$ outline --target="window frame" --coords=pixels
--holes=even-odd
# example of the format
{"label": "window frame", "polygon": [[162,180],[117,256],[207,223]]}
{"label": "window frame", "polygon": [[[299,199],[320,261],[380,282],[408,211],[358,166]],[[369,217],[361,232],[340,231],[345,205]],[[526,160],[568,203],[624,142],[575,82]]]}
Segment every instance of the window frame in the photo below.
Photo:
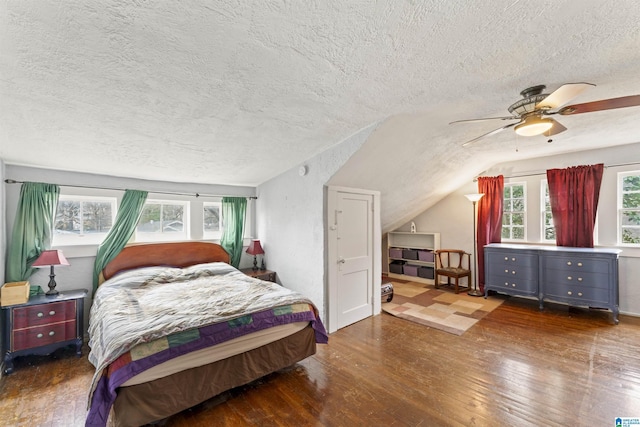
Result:
{"label": "window frame", "polygon": [[[55,219],[54,221],[54,229],[52,239],[52,247],[64,247],[90,245],[98,245],[102,243],[108,234],[108,231],[103,233],[90,233],[70,234],[58,234],[55,227]],[[111,203],[111,220],[113,224],[117,215],[118,203],[117,197],[113,196],[98,196],[71,194],[59,194],[58,204],[62,201],[75,201],[79,202],[81,206],[80,217],[80,223],[83,224],[82,215],[82,205],[88,202]],[[56,206],[56,218],[57,214],[58,205]]]}
{"label": "window frame", "polygon": [[[542,179],[540,186],[541,190],[540,193],[541,201],[540,199],[541,213],[541,236],[540,241],[546,243],[556,243],[555,232],[555,227],[553,221],[552,213],[551,209],[549,192],[548,181],[547,179]],[[553,229],[553,239],[546,239],[546,232],[547,228]],[[551,223],[549,226],[546,222],[547,212],[551,215]],[[549,201],[549,211],[546,210],[546,202]]]}
{"label": "window frame", "polygon": [[[222,236],[224,228],[224,222],[222,212],[222,203],[221,198],[220,200],[203,202],[202,205],[202,212],[203,216],[202,223],[202,231],[203,239],[208,240],[219,240]],[[209,231],[205,230],[204,212],[207,206],[217,206],[219,211],[219,230],[215,231]]]}
{"label": "window frame", "polygon": [[[527,242],[527,187],[526,182],[514,182],[512,183],[505,183],[503,193],[503,218],[501,226],[501,232],[502,240],[513,242]],[[517,186],[521,186],[523,190],[523,194],[522,198],[523,204],[523,210],[521,211],[506,210],[507,205],[505,195],[506,189],[510,188],[511,196],[509,200],[514,201],[512,188]],[[514,214],[515,213],[521,213],[523,218],[522,228],[523,230],[523,238],[513,238],[513,232],[514,226],[512,220],[509,224],[505,224],[505,216]],[[509,231],[509,237],[504,236],[505,227],[508,227]]]}
{"label": "window frame", "polygon": [[[637,227],[640,231],[640,226],[623,226],[623,214],[627,212],[637,212],[640,216],[640,205],[636,208],[624,208],[623,203],[624,195],[631,192],[626,192],[625,193],[623,183],[625,177],[632,176],[636,176],[640,178],[640,170],[631,171],[618,172],[617,177],[617,245],[627,247],[640,247],[640,243],[633,243],[623,242],[623,228],[627,228],[629,227],[633,228]],[[632,192],[640,194],[640,190]]]}

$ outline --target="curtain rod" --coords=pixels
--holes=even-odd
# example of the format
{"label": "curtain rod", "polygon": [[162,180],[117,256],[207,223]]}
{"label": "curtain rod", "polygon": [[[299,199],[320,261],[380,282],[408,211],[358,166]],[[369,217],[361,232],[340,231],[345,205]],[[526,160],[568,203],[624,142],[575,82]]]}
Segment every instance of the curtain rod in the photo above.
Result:
{"label": "curtain rod", "polygon": [[[242,196],[237,196],[219,195],[195,193],[169,192],[157,191],[147,191],[153,194],[176,195],[184,196],[205,197],[244,197]],[[125,191],[126,189],[110,187],[87,186],[85,185],[77,185],[55,184],[63,187],[82,188],[97,189],[110,190],[121,191]],[[21,181],[10,179],[5,179],[4,182],[8,184],[25,183],[29,181]],[[254,200],[258,198],[257,196],[243,196],[247,199]]]}
{"label": "curtain rod", "polygon": [[[503,178],[507,179],[514,178],[527,177],[541,175],[545,175],[547,171],[542,171],[544,172],[534,172],[523,174],[510,176],[506,176]],[[606,168],[613,167],[618,167],[634,165],[639,165],[640,163],[640,162],[631,162],[629,163],[617,164],[607,165],[603,166]],[[476,182],[477,180],[480,176],[476,176],[473,181]]]}

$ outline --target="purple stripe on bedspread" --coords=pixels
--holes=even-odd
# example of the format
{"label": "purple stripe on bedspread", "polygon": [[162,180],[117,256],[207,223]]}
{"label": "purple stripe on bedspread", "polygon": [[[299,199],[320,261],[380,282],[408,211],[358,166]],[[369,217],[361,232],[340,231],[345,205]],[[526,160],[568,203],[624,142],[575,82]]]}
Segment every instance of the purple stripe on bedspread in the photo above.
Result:
{"label": "purple stripe on bedspread", "polygon": [[313,311],[307,311],[276,314],[274,309],[251,314],[251,322],[245,323],[230,321],[209,325],[199,328],[200,338],[158,352],[146,357],[132,361],[109,375],[103,375],[98,382],[86,421],[86,426],[106,426],[110,409],[116,399],[116,389],[125,382],[136,375],[154,366],[185,354],[221,343],[245,335],[272,327],[296,322],[309,321],[314,329],[316,343],[328,343],[328,335],[320,319],[316,317]]}

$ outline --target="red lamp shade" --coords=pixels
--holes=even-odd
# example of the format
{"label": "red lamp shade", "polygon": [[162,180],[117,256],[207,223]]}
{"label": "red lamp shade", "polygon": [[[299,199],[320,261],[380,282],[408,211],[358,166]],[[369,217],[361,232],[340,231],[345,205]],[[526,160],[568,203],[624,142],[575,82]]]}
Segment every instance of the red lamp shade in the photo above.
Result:
{"label": "red lamp shade", "polygon": [[247,254],[253,255],[264,254],[264,251],[259,240],[255,239],[257,240],[252,240],[246,251]]}
{"label": "red lamp shade", "polygon": [[43,251],[38,258],[33,264],[33,267],[48,267],[51,265],[69,265],[69,263],[62,253],[62,251],[54,250],[47,251]]}
{"label": "red lamp shade", "polygon": [[44,250],[40,255],[37,260],[33,263],[32,267],[45,267],[50,266],[50,280],[48,285],[50,290],[45,293],[49,296],[54,296],[59,293],[56,289],[55,275],[54,270],[54,266],[59,265],[67,266],[70,265],[69,263],[60,250]]}

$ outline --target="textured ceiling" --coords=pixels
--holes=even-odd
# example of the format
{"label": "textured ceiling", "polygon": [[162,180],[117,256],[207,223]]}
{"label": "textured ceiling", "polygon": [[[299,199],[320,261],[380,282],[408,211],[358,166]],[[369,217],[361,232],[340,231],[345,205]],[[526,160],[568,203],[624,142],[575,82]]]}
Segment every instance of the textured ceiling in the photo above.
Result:
{"label": "textured ceiling", "polygon": [[[464,0],[400,1],[240,1],[24,0],[1,3],[0,10],[0,157],[7,163],[150,179],[219,184],[258,185],[319,153],[372,123],[381,123],[362,148],[338,175],[340,182],[383,192],[383,227],[410,218],[453,189],[497,162],[640,141],[640,107],[558,118],[570,130],[556,136],[550,145],[541,137],[517,139],[510,129],[465,149],[461,143],[505,124],[492,122],[448,125],[452,120],[508,115],[507,107],[520,98],[519,92],[526,87],[546,83],[549,92],[566,82],[587,81],[598,85],[575,98],[575,103],[640,93],[640,8],[635,0],[599,1],[516,1],[469,2]],[[366,171],[357,164],[366,161]]]}

